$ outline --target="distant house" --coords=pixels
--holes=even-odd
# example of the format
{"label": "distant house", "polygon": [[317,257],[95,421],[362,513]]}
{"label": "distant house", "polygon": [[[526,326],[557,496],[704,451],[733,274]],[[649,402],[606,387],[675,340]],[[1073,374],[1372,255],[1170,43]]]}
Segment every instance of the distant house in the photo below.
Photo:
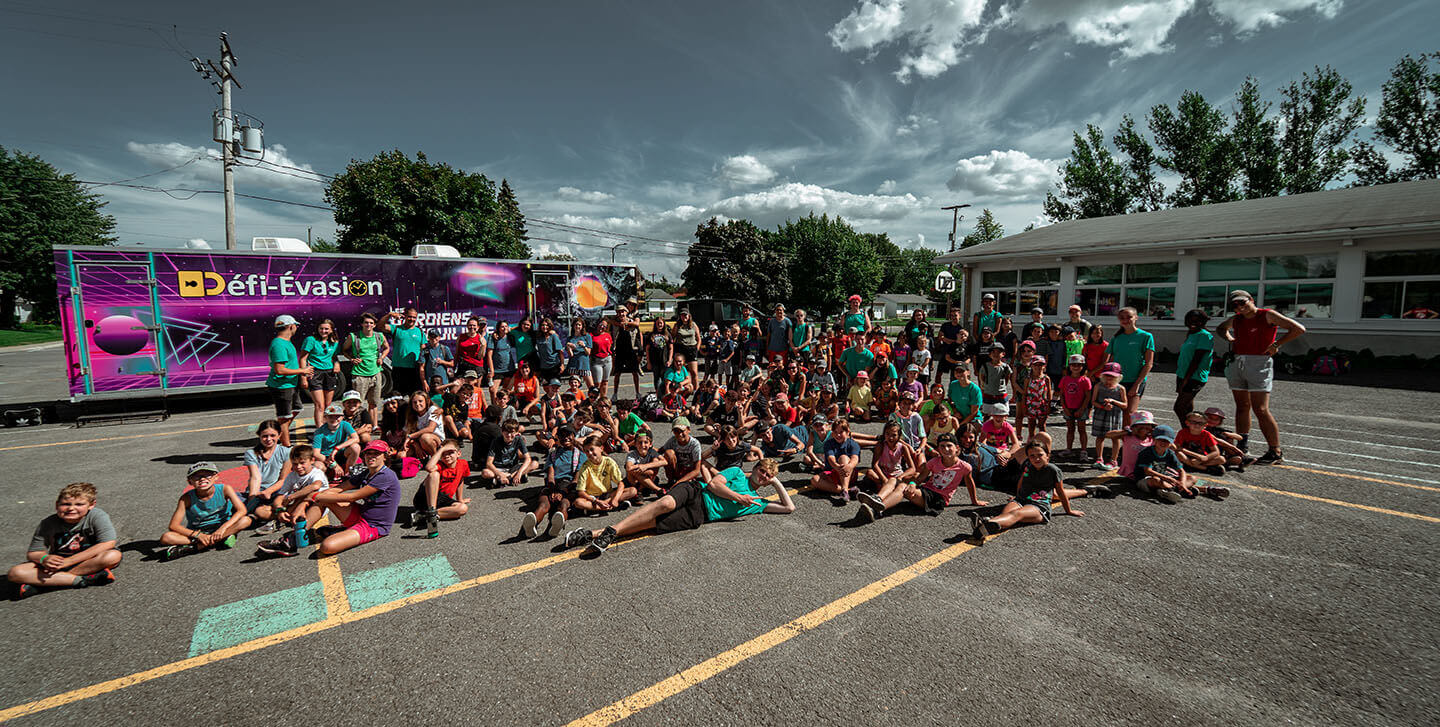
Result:
{"label": "distant house", "polygon": [[937,315],[940,305],[923,296],[899,293],[883,293],[876,295],[871,304],[870,315],[872,319],[886,319],[911,316],[915,310],[923,310],[928,318]]}
{"label": "distant house", "polygon": [[659,288],[645,288],[645,313],[650,317],[672,317],[675,313],[679,300],[673,295]]}

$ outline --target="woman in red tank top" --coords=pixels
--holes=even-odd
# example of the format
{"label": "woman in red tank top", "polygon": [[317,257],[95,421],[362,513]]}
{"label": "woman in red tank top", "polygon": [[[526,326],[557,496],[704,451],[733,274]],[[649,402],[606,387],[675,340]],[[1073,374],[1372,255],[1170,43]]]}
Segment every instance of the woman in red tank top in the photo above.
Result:
{"label": "woman in red tank top", "polygon": [[[1274,464],[1283,460],[1279,442],[1278,424],[1268,406],[1273,383],[1273,357],[1284,344],[1294,340],[1307,331],[1303,325],[1271,309],[1257,307],[1251,294],[1242,290],[1231,291],[1229,303],[1235,314],[1220,324],[1216,332],[1230,342],[1232,358],[1226,368],[1226,378],[1236,404],[1235,431],[1243,437],[1241,445],[1242,451],[1248,442],[1252,410],[1269,446],[1267,452],[1257,460],[1246,460],[1262,464]],[[1277,340],[1277,332],[1285,328],[1286,334]]]}

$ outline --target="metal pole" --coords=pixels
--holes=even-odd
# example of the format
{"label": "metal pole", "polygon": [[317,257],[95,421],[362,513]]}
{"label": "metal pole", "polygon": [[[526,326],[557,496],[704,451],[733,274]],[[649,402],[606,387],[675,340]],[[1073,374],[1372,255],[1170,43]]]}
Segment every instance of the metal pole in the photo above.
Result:
{"label": "metal pole", "polygon": [[[234,178],[234,158],[233,139],[222,141],[223,182],[225,221],[226,250],[236,249]],[[224,33],[220,35],[221,43],[221,80],[222,112],[227,120],[231,118],[231,80],[230,73],[233,59]]]}
{"label": "metal pole", "polygon": [[[958,233],[958,228],[959,210],[971,206],[968,204],[962,204],[942,207],[941,210],[950,210],[953,212],[952,221],[952,231],[949,238],[949,252],[953,253],[956,248],[956,237]],[[947,291],[946,296],[946,307],[945,312],[948,317],[952,304],[952,292]],[[953,274],[953,263],[949,263],[946,268]]]}

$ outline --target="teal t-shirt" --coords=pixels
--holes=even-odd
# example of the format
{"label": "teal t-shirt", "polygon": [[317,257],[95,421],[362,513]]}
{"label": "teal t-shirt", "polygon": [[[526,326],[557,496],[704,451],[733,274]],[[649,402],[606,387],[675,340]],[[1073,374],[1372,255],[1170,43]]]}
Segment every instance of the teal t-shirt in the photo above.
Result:
{"label": "teal t-shirt", "polygon": [[[798,346],[804,342],[808,336],[812,326],[813,325],[807,322],[795,325],[792,330],[792,338],[791,345]],[[798,350],[808,352],[809,344]]]}
{"label": "teal t-shirt", "polygon": [[512,344],[514,347],[517,358],[523,359],[531,355],[535,351],[534,340],[534,331],[527,332],[517,328],[511,330],[508,335]]}
{"label": "teal t-shirt", "polygon": [[862,312],[847,314],[844,319],[844,328],[847,333],[862,332],[866,332],[866,315]]}
{"label": "teal t-shirt", "polygon": [[873,364],[874,355],[869,349],[863,348],[857,349],[852,347],[845,350],[841,355],[841,364],[850,378],[854,377],[859,371],[866,370]]}
{"label": "teal t-shirt", "polygon": [[392,367],[399,368],[418,368],[420,364],[420,359],[426,336],[425,332],[418,325],[410,328],[396,327],[391,330],[392,342]]}
{"label": "teal t-shirt", "polygon": [[277,336],[269,345],[268,354],[269,361],[272,365],[271,372],[266,380],[266,386],[271,388],[280,389],[295,388],[298,383],[298,375],[276,375],[273,371],[273,364],[282,363],[286,368],[299,369],[298,353],[291,341]]}
{"label": "teal t-shirt", "polygon": [[1193,375],[1191,380],[1200,383],[1207,383],[1213,360],[1213,333],[1203,329],[1188,336],[1182,344],[1179,354],[1176,371],[1177,379],[1183,379],[1194,357],[1199,356],[1199,363]]}
{"label": "teal t-shirt", "polygon": [[[999,322],[1003,316],[999,311],[992,310],[990,313],[981,312],[977,314],[979,318],[979,329],[989,328],[994,332],[998,332],[998,328]],[[978,329],[976,333],[978,336]]]}
{"label": "teal t-shirt", "polygon": [[355,431],[349,422],[341,420],[333,430],[326,424],[316,428],[312,436],[312,446],[324,456],[328,456],[333,453],[337,445],[355,435]]}
{"label": "teal t-shirt", "polygon": [[350,358],[352,362],[351,375],[368,377],[380,373],[379,352],[384,339],[383,335],[377,332],[368,337],[351,334]]}
{"label": "teal t-shirt", "polygon": [[1134,383],[1144,363],[1144,351],[1155,351],[1153,334],[1138,328],[1134,334],[1127,334],[1123,330],[1115,335],[1111,342],[1109,351],[1114,361],[1120,364],[1122,369],[1122,383]]}
{"label": "teal t-shirt", "polygon": [[301,350],[309,356],[307,363],[318,371],[328,371],[333,369],[334,363],[334,355],[338,347],[338,341],[321,341],[313,336],[308,336],[305,341]]}
{"label": "teal t-shirt", "polygon": [[738,466],[724,469],[719,473],[726,478],[726,486],[737,494],[755,497],[757,501],[751,505],[745,505],[725,498],[712,495],[707,486],[703,493],[707,522],[732,519],[746,515],[759,513],[763,511],[767,502],[759,498],[758,494],[751,488],[747,474]]}
{"label": "teal t-shirt", "polygon": [[964,422],[971,416],[971,407],[977,407],[973,420],[978,421],[980,417],[978,407],[982,405],[982,392],[978,384],[973,381],[963,385],[956,380],[952,380],[948,387],[948,398],[953,407],[956,416]]}

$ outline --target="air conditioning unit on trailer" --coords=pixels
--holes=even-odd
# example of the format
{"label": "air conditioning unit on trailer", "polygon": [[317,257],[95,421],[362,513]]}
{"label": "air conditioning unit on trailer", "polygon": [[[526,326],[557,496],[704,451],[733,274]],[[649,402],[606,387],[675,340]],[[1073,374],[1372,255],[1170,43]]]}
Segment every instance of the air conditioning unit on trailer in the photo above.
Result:
{"label": "air conditioning unit on trailer", "polygon": [[461,256],[458,250],[452,246],[432,244],[420,244],[413,247],[412,256],[418,258],[460,258]]}
{"label": "air conditioning unit on trailer", "polygon": [[294,238],[272,237],[253,237],[252,242],[252,251],[310,253],[311,249],[305,241]]}

